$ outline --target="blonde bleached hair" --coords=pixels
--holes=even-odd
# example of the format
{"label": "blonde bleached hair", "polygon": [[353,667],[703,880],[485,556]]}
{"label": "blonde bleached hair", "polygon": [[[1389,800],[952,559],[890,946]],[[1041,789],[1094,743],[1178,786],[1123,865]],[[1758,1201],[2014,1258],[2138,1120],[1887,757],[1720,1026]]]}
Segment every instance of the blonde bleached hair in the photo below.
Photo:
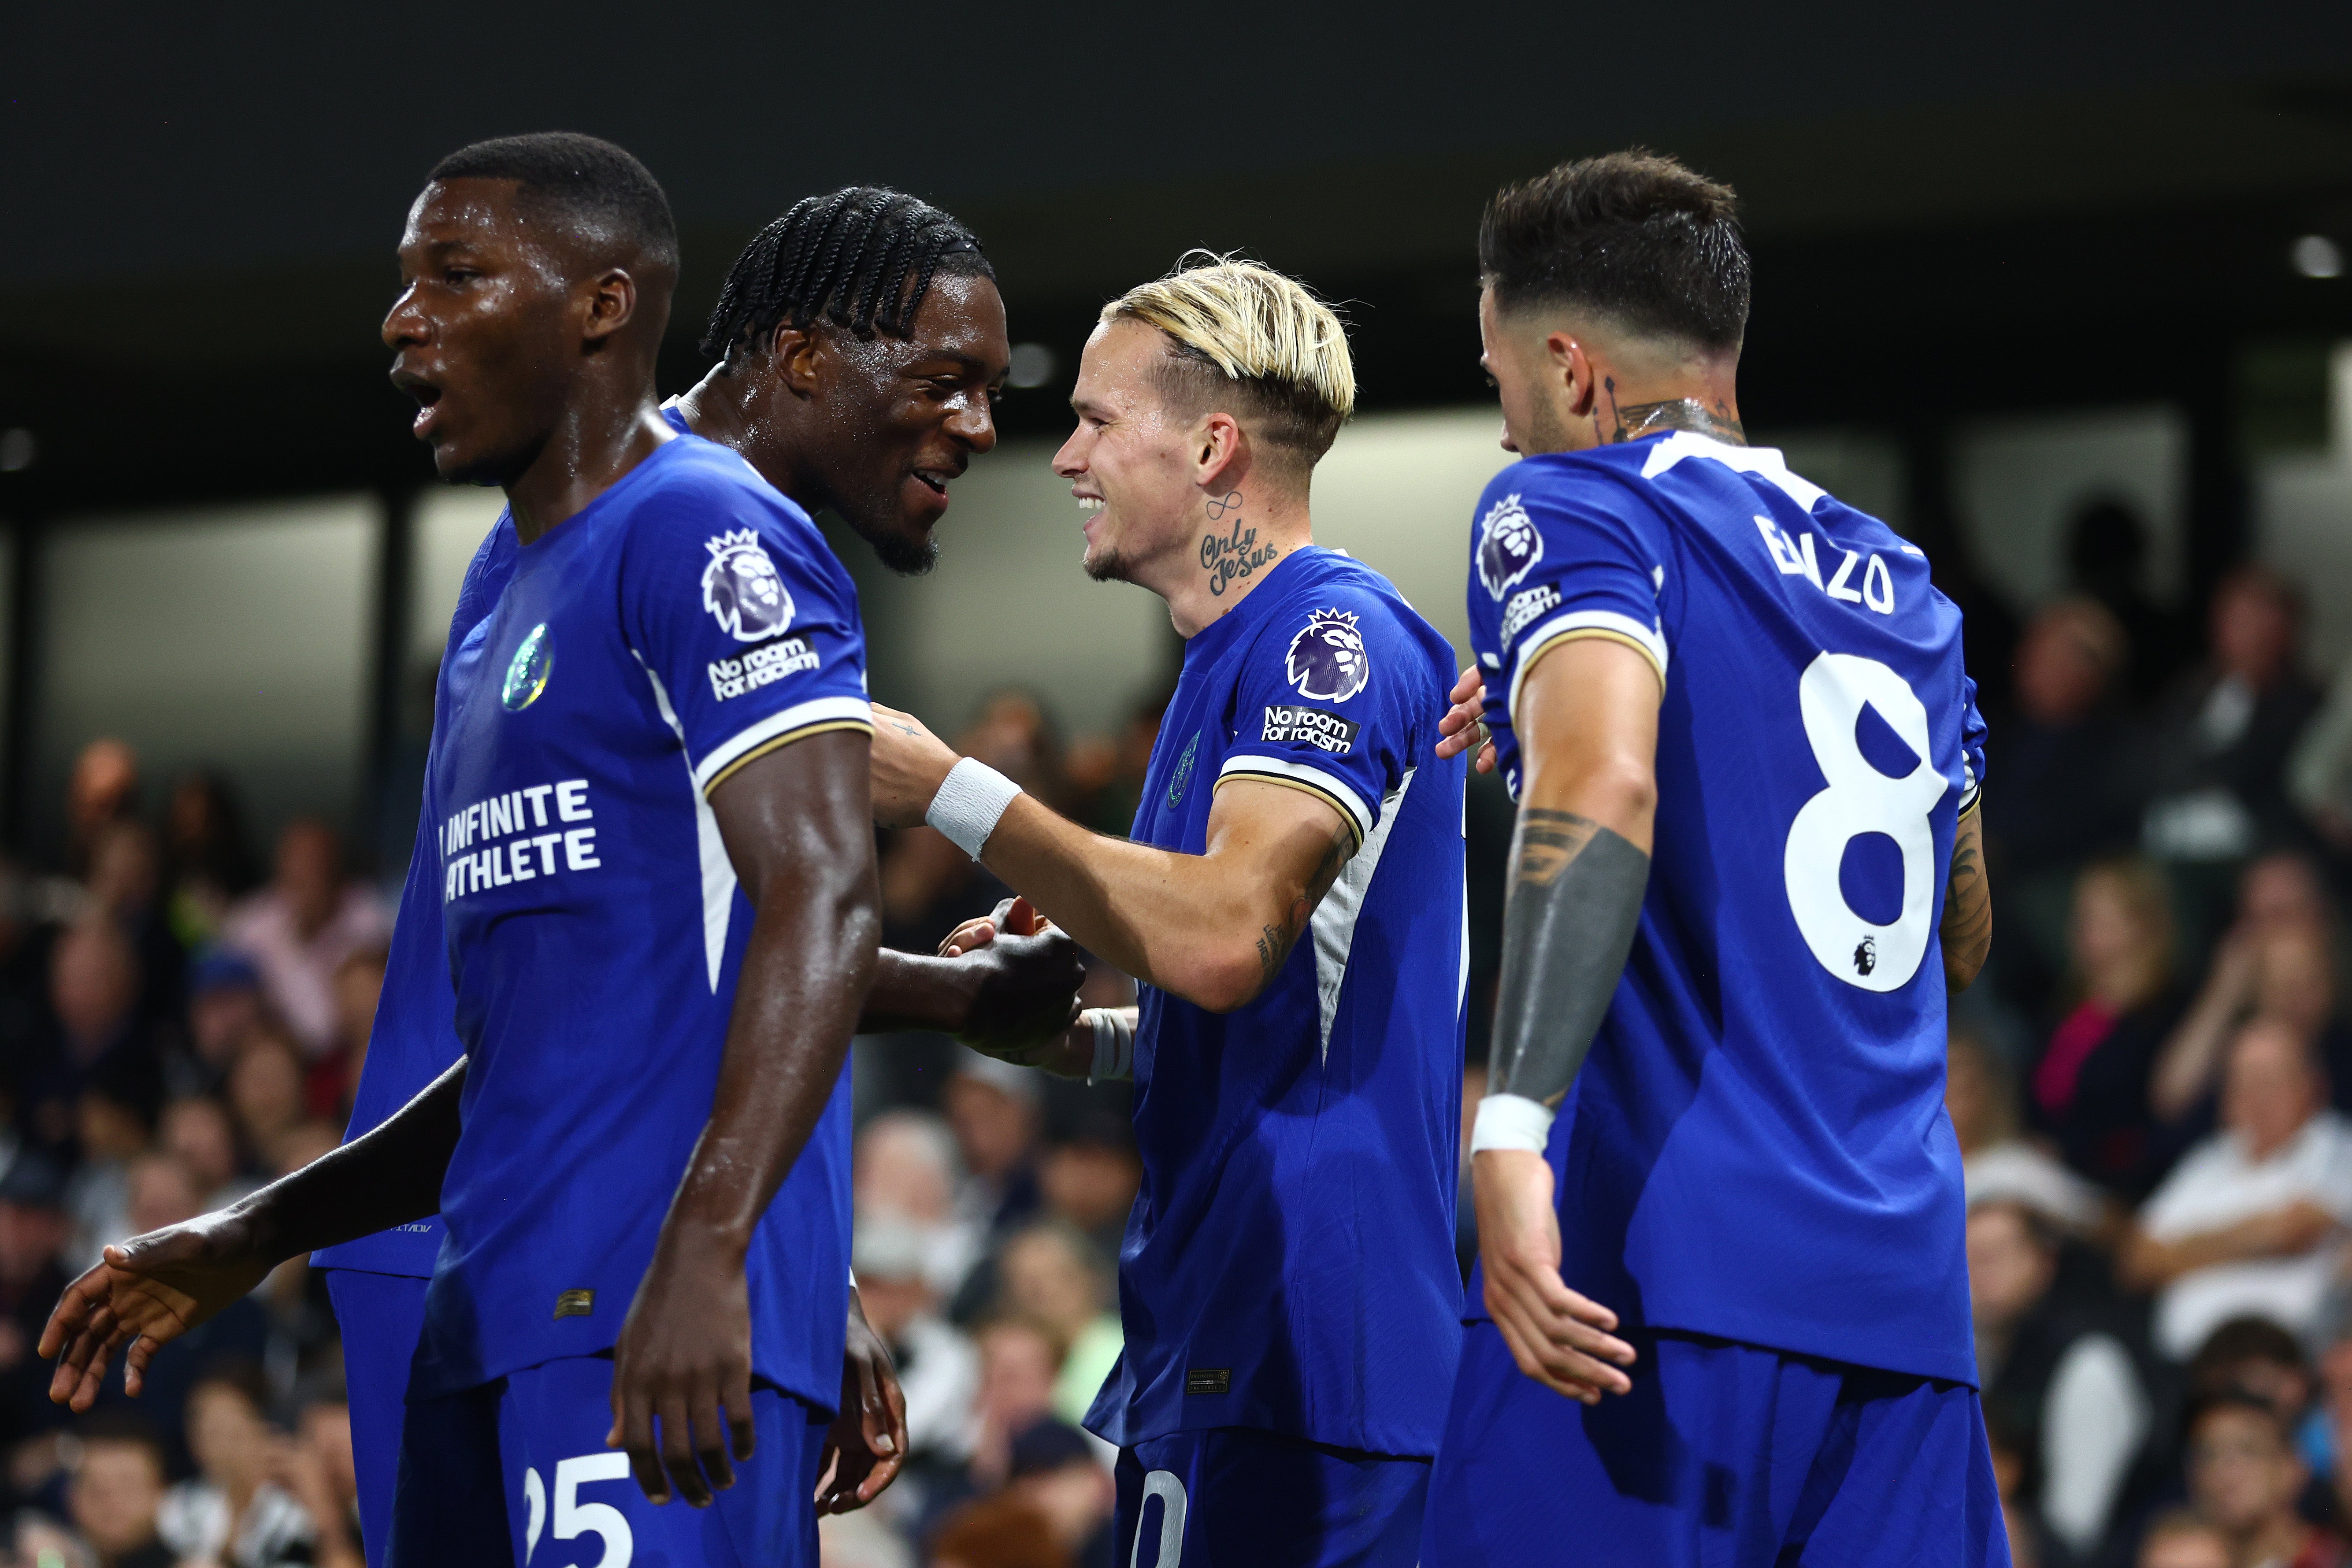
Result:
{"label": "blonde bleached hair", "polygon": [[1355,378],[1345,328],[1337,313],[1298,281],[1259,263],[1199,249],[1187,253],[1169,274],[1129,290],[1102,308],[1101,321],[1133,320],[1160,330],[1168,342],[1161,384],[1170,396],[1203,413],[1219,406],[1239,416],[1261,439],[1312,464],[1327,453],[1355,405]]}

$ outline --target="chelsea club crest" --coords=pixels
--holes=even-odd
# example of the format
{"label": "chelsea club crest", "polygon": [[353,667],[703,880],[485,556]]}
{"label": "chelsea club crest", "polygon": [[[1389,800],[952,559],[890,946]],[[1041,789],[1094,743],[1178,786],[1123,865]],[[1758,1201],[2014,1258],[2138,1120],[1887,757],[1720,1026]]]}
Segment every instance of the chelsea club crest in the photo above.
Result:
{"label": "chelsea club crest", "polygon": [[542,693],[551,672],[552,643],[546,623],[535,625],[524,637],[511,658],[503,680],[500,694],[502,705],[509,710],[519,711],[530,706]]}
{"label": "chelsea club crest", "polygon": [[1199,734],[1197,730],[1188,742],[1172,773],[1166,798],[1168,809],[1175,809],[1181,802],[1194,769],[1196,760]]}
{"label": "chelsea club crest", "polygon": [[712,558],[701,578],[702,605],[734,639],[746,642],[762,641],[785,630],[793,619],[794,605],[782,580],[753,530],[730,531],[705,542]]}

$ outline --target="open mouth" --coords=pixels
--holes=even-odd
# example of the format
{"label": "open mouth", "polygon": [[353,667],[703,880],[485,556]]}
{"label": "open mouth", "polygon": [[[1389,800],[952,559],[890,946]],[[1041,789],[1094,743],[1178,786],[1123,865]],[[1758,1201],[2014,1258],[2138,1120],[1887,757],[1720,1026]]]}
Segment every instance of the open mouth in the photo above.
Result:
{"label": "open mouth", "polygon": [[436,420],[436,411],[442,394],[440,386],[412,371],[396,365],[390,377],[397,388],[415,400],[419,407],[412,424],[412,435],[420,439],[425,439]]}
{"label": "open mouth", "polygon": [[911,470],[914,478],[944,502],[948,497],[948,486],[956,476],[945,470],[924,468]]}

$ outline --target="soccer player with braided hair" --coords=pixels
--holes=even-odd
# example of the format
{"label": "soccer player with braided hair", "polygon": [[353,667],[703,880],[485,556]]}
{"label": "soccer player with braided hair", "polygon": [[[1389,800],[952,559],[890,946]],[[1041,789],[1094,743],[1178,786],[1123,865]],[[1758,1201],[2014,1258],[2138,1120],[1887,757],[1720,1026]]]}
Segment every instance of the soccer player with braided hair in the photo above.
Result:
{"label": "soccer player with braided hair", "polygon": [[[1313,542],[1311,475],[1354,404],[1354,378],[1341,321],[1297,281],[1252,263],[1198,257],[1108,305],[1085,350],[1073,401],[1078,426],[1054,461],[1085,510],[1086,570],[1159,595],[1185,644],[1183,672],[1159,731],[1131,838],[1107,838],[1067,821],[974,759],[960,759],[908,716],[877,708],[875,807],[886,823],[931,822],[1055,923],[1142,982],[1139,1008],[1093,1013],[1060,1039],[997,1053],[1065,1076],[1132,1079],[1143,1180],[1120,1254],[1125,1347],[1087,1423],[1118,1447],[1118,1562],[1411,1568],[1459,1329],[1460,1281],[1452,1245],[1463,1040],[1463,763],[1433,756],[1451,673],[1449,645],[1371,567]],[[950,942],[988,944],[992,925],[975,921]]]}
{"label": "soccer player with braided hair", "polygon": [[1480,234],[1484,363],[1499,392],[1510,465],[1477,503],[1467,595],[1475,667],[1457,689],[1445,751],[1467,749],[1481,715],[1518,809],[1489,1079],[1471,1141],[1480,1260],[1420,1560],[1425,1568],[1790,1568],[1804,1565],[2005,1568],[2009,1552],[1977,1391],[1959,1153],[1943,1102],[1948,993],[1969,985],[1986,957],[1991,922],[1976,816],[1986,733],[1961,658],[1960,620],[1919,550],[1746,441],[1734,384],[1751,286],[1732,192],[1671,160],[1635,151],[1570,163],[1496,196]]}
{"label": "soccer player with braided hair", "polygon": [[[1066,1026],[1080,971],[1068,939],[1045,932],[949,960],[874,951],[861,647],[845,576],[791,501],[838,504],[877,542],[921,538],[942,503],[905,469],[950,476],[995,438],[987,402],[1006,360],[1002,307],[971,237],[938,211],[887,192],[851,190],[780,221],[779,238],[823,210],[821,260],[776,286],[774,248],[741,268],[713,445],[646,395],[677,258],[666,200],[634,158],[592,138],[553,134],[483,142],[443,161],[414,208],[402,258],[410,282],[384,329],[445,477],[506,486],[511,503],[467,572],[440,682],[426,808],[349,1146],[238,1208],[130,1241],[70,1291],[49,1331],[58,1396],[87,1405],[110,1351],[129,1342],[132,1391],[154,1346],[203,1320],[288,1248],[323,1241],[352,1363],[365,1532],[375,1563],[520,1563],[547,1532],[603,1534],[607,1558],[666,1550],[674,1562],[813,1562],[812,1484],[829,1469],[824,1510],[870,1500],[904,1454],[886,1357],[852,1301],[844,1355],[847,1142],[845,1011],[863,1028],[916,1026],[1015,1037]],[[760,397],[796,312],[804,371],[776,410]],[[585,775],[484,791],[482,774],[518,766]],[[653,1503],[678,1496],[719,1511],[708,1528]],[[395,1509],[386,1451],[405,1446]]]}

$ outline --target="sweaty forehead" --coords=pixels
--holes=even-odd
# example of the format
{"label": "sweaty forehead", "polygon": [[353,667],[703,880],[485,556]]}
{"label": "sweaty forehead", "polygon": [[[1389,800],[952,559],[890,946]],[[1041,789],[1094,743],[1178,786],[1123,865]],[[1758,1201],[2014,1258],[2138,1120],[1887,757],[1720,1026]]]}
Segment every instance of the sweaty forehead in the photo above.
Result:
{"label": "sweaty forehead", "polygon": [[478,250],[529,254],[569,275],[616,261],[616,241],[592,221],[551,201],[538,200],[518,180],[468,177],[430,182],[413,203],[402,244],[404,249],[460,245]]}

